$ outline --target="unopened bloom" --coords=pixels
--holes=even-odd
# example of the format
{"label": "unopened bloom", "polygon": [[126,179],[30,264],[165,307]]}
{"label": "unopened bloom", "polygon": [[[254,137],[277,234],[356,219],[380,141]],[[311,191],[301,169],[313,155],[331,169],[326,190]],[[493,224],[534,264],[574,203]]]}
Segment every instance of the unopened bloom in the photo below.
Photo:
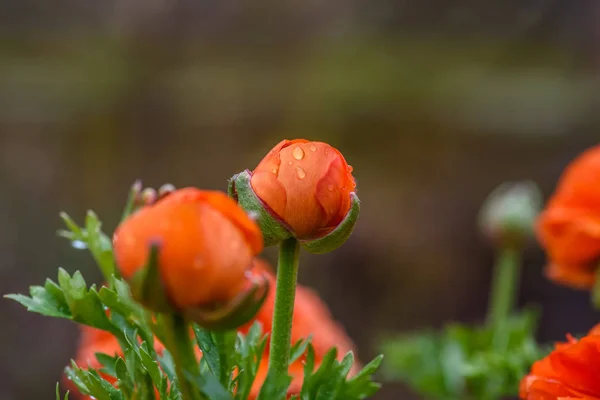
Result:
{"label": "unopened bloom", "polygon": [[258,227],[236,203],[221,192],[200,190],[195,188],[185,188],[173,192],[157,202],[142,208],[127,219],[117,229],[113,239],[115,259],[123,278],[130,280],[147,266],[152,245],[158,248],[158,268],[162,285],[171,306],[179,311],[188,308],[209,306],[229,301],[239,294],[247,284],[247,273],[252,264],[253,257],[261,251],[263,246],[261,233]]}
{"label": "unopened bloom", "polygon": [[498,186],[488,197],[481,208],[479,224],[483,233],[499,247],[521,247],[533,234],[535,222],[541,208],[541,195],[536,185],[532,182],[508,182]]}
{"label": "unopened bloom", "polygon": [[308,239],[323,236],[336,227],[348,213],[351,203],[350,193],[354,191],[356,185],[349,166],[340,152],[326,143],[298,139],[294,140],[284,140],[275,146],[264,158],[252,172],[251,185],[257,196],[286,224],[291,228],[298,239]]}
{"label": "unopened bloom", "polygon": [[[325,355],[332,347],[337,347],[339,361],[350,351],[356,353],[354,345],[342,327],[332,317],[327,307],[314,291],[298,284],[296,291],[291,337],[291,344],[295,343],[299,340],[310,338],[315,351],[315,366],[317,369]],[[271,333],[275,296],[274,290],[268,294],[266,301],[254,319],[261,323],[264,332]],[[304,356],[300,358],[290,365],[288,373],[293,377],[288,394],[299,394],[302,386],[304,373]],[[265,354],[262,359],[252,391],[251,398],[256,398],[267,374],[268,368],[268,354]],[[275,284],[275,277],[269,265],[257,258],[252,272],[267,276],[273,287]],[[351,374],[356,372],[359,365],[355,361]],[[246,332],[250,325],[241,328],[241,332]],[[267,353],[270,348],[267,343]]]}
{"label": "unopened bloom", "polygon": [[530,373],[522,380],[520,390],[520,398],[524,400],[600,400],[600,325],[598,325],[579,341],[569,335],[567,343],[558,343],[555,348],[547,357],[534,363]]}
{"label": "unopened bloom", "polygon": [[261,229],[266,246],[274,245],[292,237],[298,239],[305,249],[313,253],[324,253],[334,250],[346,241],[353,231],[360,209],[360,202],[355,192],[356,183],[352,175],[352,169],[339,151],[326,143],[298,139],[294,140],[284,140],[275,146],[263,159],[253,171],[247,170],[233,176],[229,183],[229,194],[246,210],[254,214]]}
{"label": "unopened bloom", "polygon": [[553,195],[538,220],[537,231],[540,242],[547,252],[549,260],[547,268],[547,274],[551,279],[576,288],[590,289],[595,281],[594,275],[600,261],[600,146],[596,146],[584,152],[566,168]]}

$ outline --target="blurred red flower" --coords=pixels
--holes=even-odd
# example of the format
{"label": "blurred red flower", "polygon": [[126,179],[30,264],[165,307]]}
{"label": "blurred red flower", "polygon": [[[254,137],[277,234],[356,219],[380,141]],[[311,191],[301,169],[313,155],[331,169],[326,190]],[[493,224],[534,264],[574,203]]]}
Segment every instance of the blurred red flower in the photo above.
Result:
{"label": "blurred red flower", "polygon": [[600,323],[590,331],[588,335],[579,340],[567,335],[567,342],[556,344],[555,349],[546,357],[534,363],[530,373],[522,380],[520,390],[520,398],[524,400],[600,400]]}
{"label": "blurred red flower", "polygon": [[548,254],[549,262],[547,268],[547,276],[554,281],[576,288],[587,289],[591,288],[595,281],[594,275],[600,261],[600,145],[586,151],[574,160],[565,170],[552,197],[539,217],[537,225],[538,239]]}

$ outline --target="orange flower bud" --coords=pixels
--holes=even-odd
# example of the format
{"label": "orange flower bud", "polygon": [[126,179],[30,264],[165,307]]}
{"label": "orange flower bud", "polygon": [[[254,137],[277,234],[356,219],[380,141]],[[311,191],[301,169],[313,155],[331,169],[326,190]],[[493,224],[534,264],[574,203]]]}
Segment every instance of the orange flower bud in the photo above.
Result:
{"label": "orange flower bud", "polygon": [[520,390],[520,398],[524,400],[600,400],[600,373],[598,369],[598,360],[600,360],[600,336],[598,332],[600,325],[598,325],[579,341],[569,335],[567,343],[558,343],[555,349],[547,357],[534,363],[530,373],[521,381]]}
{"label": "orange flower bud", "polygon": [[596,146],[583,153],[566,168],[558,184],[557,189],[539,218],[537,224],[537,233],[540,242],[547,252],[549,259],[547,274],[551,279],[573,287],[588,289],[592,287],[595,281],[594,275],[600,260],[600,146]]}
{"label": "orange flower bud", "polygon": [[113,239],[115,259],[123,278],[131,280],[137,272],[144,270],[148,263],[151,246],[158,245],[158,268],[166,296],[171,306],[180,310],[188,308],[207,306],[229,301],[241,292],[247,283],[247,271],[251,266],[253,257],[262,250],[263,245],[261,233],[258,227],[235,202],[220,192],[188,188],[175,191],[154,204],[144,207],[125,220],[117,229]]}
{"label": "orange flower bud", "polygon": [[351,198],[350,193],[354,191],[356,185],[349,166],[340,152],[328,144],[321,142],[313,142],[302,139],[283,140],[270,151],[253,171],[250,184],[256,194],[295,234],[298,239],[314,239],[325,235],[337,227],[351,209]]}

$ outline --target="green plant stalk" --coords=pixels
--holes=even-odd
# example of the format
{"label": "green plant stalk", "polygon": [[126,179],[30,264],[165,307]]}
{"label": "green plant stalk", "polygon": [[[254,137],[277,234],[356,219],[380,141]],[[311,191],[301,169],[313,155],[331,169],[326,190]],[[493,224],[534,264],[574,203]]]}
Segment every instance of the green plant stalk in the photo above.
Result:
{"label": "green plant stalk", "polygon": [[494,273],[492,292],[487,316],[488,320],[488,325],[492,328],[493,334],[493,342],[495,347],[500,349],[506,345],[508,340],[506,329],[507,325],[507,321],[511,314],[515,303],[520,279],[521,253],[520,249],[509,247],[501,249],[496,261]]}
{"label": "green plant stalk", "polygon": [[593,307],[597,310],[600,310],[600,264],[597,268],[595,275],[595,281],[594,285],[592,289],[592,297],[591,295],[592,303]]}
{"label": "green plant stalk", "polygon": [[198,370],[198,366],[191,342],[189,330],[189,325],[182,316],[171,314],[165,314],[163,318],[165,326],[165,332],[166,346],[173,358],[176,372],[182,396],[182,400],[196,400],[198,397],[193,387],[185,375],[185,371],[195,374]]}
{"label": "green plant stalk", "polygon": [[298,270],[299,252],[299,242],[294,238],[288,238],[280,243],[275,300],[270,347],[268,374],[275,376],[287,375],[289,362],[291,342],[291,332]]}

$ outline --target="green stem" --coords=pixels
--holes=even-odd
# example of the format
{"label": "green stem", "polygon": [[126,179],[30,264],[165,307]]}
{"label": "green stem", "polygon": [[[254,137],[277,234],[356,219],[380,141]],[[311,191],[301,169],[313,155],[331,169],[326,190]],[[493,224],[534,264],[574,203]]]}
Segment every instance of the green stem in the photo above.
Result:
{"label": "green stem", "polygon": [[593,307],[597,310],[600,310],[600,266],[598,266],[596,271],[595,274],[595,280],[594,285],[592,289],[592,303]]}
{"label": "green stem", "polygon": [[193,400],[197,398],[194,388],[186,377],[185,372],[195,373],[198,367],[190,337],[189,329],[189,325],[182,316],[171,314],[164,315],[166,345],[173,358],[176,372],[182,396],[182,400]]}
{"label": "green stem", "polygon": [[298,269],[299,251],[299,246],[298,241],[294,238],[290,238],[283,241],[280,245],[276,286],[275,303],[274,308],[270,346],[269,363],[269,374],[277,377],[288,374],[288,368],[290,353],[292,320],[293,316],[294,304]]}
{"label": "green stem", "polygon": [[492,292],[487,316],[489,325],[493,328],[494,343],[500,346],[507,342],[508,336],[506,330],[507,322],[515,304],[520,275],[521,255],[520,250],[513,248],[504,248],[500,252],[496,261],[493,282]]}

